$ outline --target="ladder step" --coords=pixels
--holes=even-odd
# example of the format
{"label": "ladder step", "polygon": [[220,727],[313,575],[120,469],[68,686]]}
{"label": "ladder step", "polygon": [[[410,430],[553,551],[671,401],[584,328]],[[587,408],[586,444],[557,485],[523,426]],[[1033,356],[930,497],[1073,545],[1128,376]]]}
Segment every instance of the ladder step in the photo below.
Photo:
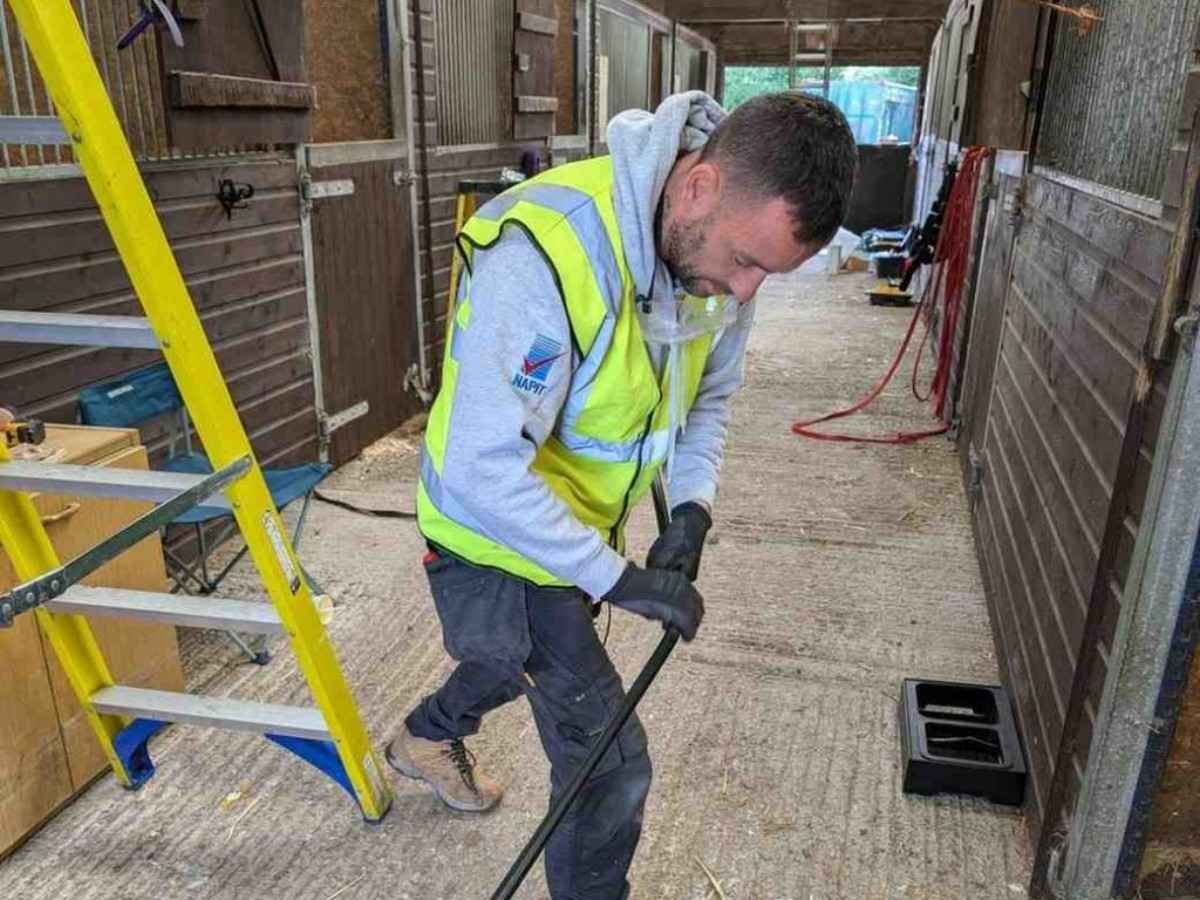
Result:
{"label": "ladder step", "polygon": [[[64,464],[55,464],[21,460],[11,460],[0,464],[0,490],[36,492],[102,497],[113,497],[164,502],[205,480],[209,476],[184,473]],[[231,506],[224,494],[214,494],[204,501],[201,508],[231,512]]]}
{"label": "ladder step", "polygon": [[153,349],[158,349],[160,344],[145,317],[30,312],[26,311],[2,310],[0,314],[0,342]]}
{"label": "ladder step", "polygon": [[159,593],[104,587],[91,587],[76,585],[61,596],[45,604],[51,612],[131,618],[192,627],[231,630],[247,633],[277,635],[284,631],[275,608],[269,604],[205,596],[195,597],[184,594]]}
{"label": "ladder step", "polygon": [[69,145],[71,141],[58,118],[51,116],[0,116],[0,143],[38,145]]}
{"label": "ladder step", "polygon": [[331,736],[318,709],[260,703],[226,698],[202,696],[122,686],[112,686],[98,691],[92,695],[91,702],[96,712],[263,734],[281,735],[320,740],[330,740]]}

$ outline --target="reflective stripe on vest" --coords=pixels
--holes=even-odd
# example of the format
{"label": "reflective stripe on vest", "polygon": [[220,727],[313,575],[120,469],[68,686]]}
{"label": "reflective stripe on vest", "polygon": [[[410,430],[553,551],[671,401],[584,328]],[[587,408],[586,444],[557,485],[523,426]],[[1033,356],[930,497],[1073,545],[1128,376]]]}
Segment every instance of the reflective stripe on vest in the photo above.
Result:
{"label": "reflective stripe on vest", "polygon": [[[667,372],[658,377],[647,352],[634,307],[635,286],[626,264],[613,203],[612,161],[605,157],[555,168],[488,201],[465,226],[457,241],[466,266],[453,322],[448,323],[441,389],[429,414],[418,499],[419,524],[426,538],[473,563],[499,568],[542,585],[566,583],[509,548],[486,537],[482,524],[442,486],[459,365],[457,333],[469,329],[472,304],[487,302],[486,296],[474,296],[470,279],[474,251],[495,245],[507,228],[521,228],[546,259],[558,285],[572,333],[573,350],[571,386],[554,431],[541,444],[531,468],[582,522],[596,529],[618,552],[624,549],[623,526],[629,512],[647,490],[668,449]],[[713,337],[704,336],[685,346],[685,406],[694,402]]]}

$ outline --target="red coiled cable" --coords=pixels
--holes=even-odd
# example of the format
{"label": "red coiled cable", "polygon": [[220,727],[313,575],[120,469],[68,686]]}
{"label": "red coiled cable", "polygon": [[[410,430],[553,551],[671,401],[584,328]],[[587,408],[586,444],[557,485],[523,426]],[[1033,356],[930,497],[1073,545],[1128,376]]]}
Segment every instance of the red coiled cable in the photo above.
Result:
{"label": "red coiled cable", "polygon": [[[795,434],[818,440],[862,443],[907,444],[947,432],[949,425],[921,431],[898,432],[893,435],[869,436],[813,431],[810,426],[850,416],[866,408],[882,393],[896,373],[908,349],[920,318],[925,315],[925,330],[914,362],[911,386],[913,396],[922,401],[932,400],[936,418],[943,418],[950,383],[955,339],[967,275],[975,197],[984,162],[993,152],[991,148],[975,147],[966,150],[948,200],[945,215],[934,253],[934,273],[927,281],[906,332],[891,363],[880,380],[855,404],[812,419],[796,422],[791,428]],[[940,304],[943,310],[937,344],[937,363],[927,391],[923,397],[918,385],[920,362],[933,319],[932,311]]]}

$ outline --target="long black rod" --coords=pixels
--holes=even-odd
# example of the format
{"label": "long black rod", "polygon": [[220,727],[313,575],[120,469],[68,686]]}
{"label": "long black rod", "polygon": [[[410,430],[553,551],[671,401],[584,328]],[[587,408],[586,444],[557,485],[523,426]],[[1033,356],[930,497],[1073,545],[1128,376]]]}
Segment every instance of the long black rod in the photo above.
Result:
{"label": "long black rod", "polygon": [[667,630],[650,659],[633,684],[620,708],[569,783],[509,870],[501,884],[492,896],[492,900],[511,900],[543,850],[550,837],[577,797],[586,781],[611,745],[671,653],[679,638],[679,632],[672,628]]}
{"label": "long black rod", "polygon": [[[680,636],[677,630],[669,628],[631,687],[613,719],[608,725],[583,762],[511,867],[500,885],[492,896],[492,900],[510,900],[518,889],[541,854],[547,842],[581,791],[583,786],[614,741],[673,650]],[[660,480],[656,480],[652,489],[660,533],[669,523],[669,511],[666,495]]]}

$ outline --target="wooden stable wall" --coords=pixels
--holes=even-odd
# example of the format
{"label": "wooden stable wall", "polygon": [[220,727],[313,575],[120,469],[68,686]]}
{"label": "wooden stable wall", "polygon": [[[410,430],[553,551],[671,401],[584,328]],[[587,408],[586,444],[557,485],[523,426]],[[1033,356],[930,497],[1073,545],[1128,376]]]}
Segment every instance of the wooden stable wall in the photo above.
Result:
{"label": "wooden stable wall", "polygon": [[[200,161],[154,164],[146,170],[146,181],[255,451],[264,464],[315,460],[317,443],[295,161],[281,157],[232,162]],[[59,178],[0,182],[0,308],[116,315],[140,315],[140,309],[86,183],[79,175]],[[151,351],[0,344],[0,397],[23,412],[57,422],[76,421],[78,389],[162,358]],[[216,199],[217,183],[225,178],[255,186],[255,196],[229,218]],[[155,431],[144,436],[156,450]]]}
{"label": "wooden stable wall", "polygon": [[[1024,184],[999,337],[988,397],[973,392],[974,408],[963,406],[962,419],[971,423],[966,454],[979,462],[981,484],[973,509],[985,577],[1009,685],[1017,705],[1032,775],[1028,820],[1035,835],[1061,824],[1045,820],[1078,659],[1084,648],[1085,621],[1092,602],[1104,604],[1099,654],[1105,662],[1119,613],[1122,582],[1136,534],[1136,516],[1127,517],[1119,538],[1122,556],[1116,577],[1095,585],[1139,358],[1161,290],[1171,233],[1157,221],[1126,211],[1085,193],[1037,176],[1027,176]],[[1078,747],[1069,764],[1070,795],[1079,791],[1106,667],[1095,667]],[[974,344],[980,377],[987,378],[989,346]],[[1153,443],[1148,442],[1140,485],[1143,492]],[[988,246],[984,251],[1003,257],[1003,250]]]}
{"label": "wooden stable wall", "polygon": [[[1032,894],[1047,896],[1051,854],[1070,832],[1100,706],[1125,585],[1142,515],[1172,361],[1171,323],[1176,313],[1169,275],[1187,268],[1171,247],[1185,192],[1185,166],[1200,90],[1194,70],[1179,119],[1180,133],[1159,199],[1136,197],[1034,165],[1022,154],[1000,153],[983,205],[984,221],[971,314],[966,364],[959,405],[959,445],[1002,675],[1014,698],[1031,773],[1026,817],[1037,854]],[[1190,813],[1195,790],[1197,689],[1194,676],[1161,786],[1149,782],[1145,802],[1154,812],[1134,837],[1150,839],[1142,883],[1127,885],[1145,897],[1168,897],[1200,872],[1200,834]],[[976,115],[971,126],[978,132],[986,118]],[[987,67],[978,76],[988,84]]]}

